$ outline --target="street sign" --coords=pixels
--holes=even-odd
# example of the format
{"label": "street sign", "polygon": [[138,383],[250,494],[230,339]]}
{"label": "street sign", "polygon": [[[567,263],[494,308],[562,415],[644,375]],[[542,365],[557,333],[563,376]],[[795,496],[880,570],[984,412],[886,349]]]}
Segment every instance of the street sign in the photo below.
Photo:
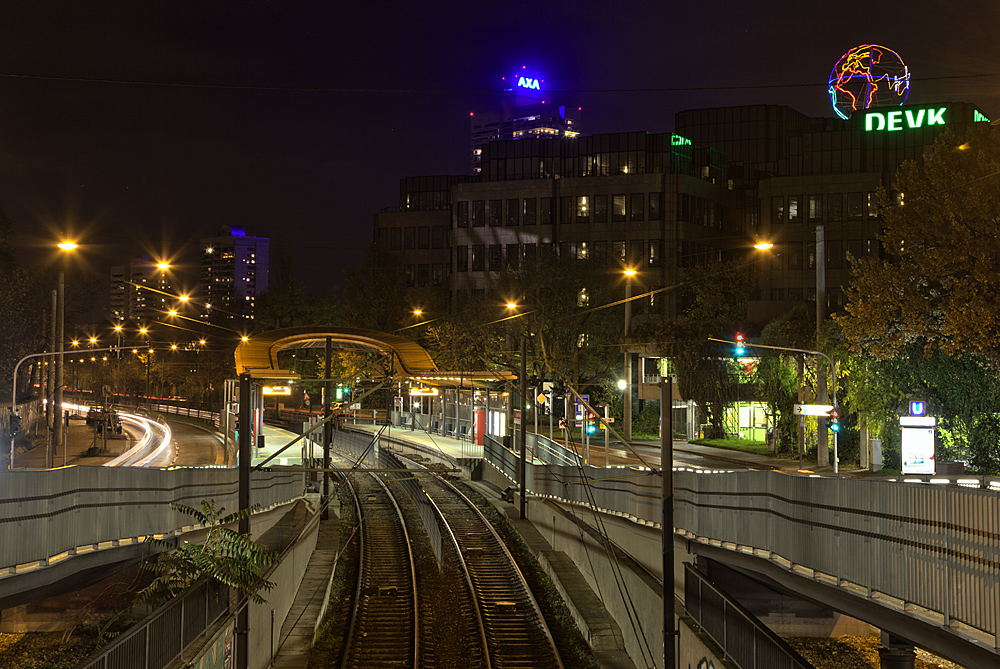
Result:
{"label": "street sign", "polygon": [[812,416],[835,417],[831,412],[835,410],[833,405],[819,404],[794,404],[794,414],[797,415]]}
{"label": "street sign", "polygon": [[547,400],[547,398],[545,394],[540,392],[536,398],[536,400],[539,404],[544,405]]}
{"label": "street sign", "polygon": [[521,426],[521,419],[522,413],[520,409],[513,409],[513,420],[515,426]]}

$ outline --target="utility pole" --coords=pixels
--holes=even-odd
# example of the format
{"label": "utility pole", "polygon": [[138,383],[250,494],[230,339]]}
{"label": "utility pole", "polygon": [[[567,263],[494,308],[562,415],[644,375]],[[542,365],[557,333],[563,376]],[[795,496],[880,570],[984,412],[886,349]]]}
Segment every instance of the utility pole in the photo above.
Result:
{"label": "utility pole", "polygon": [[663,628],[663,669],[675,669],[674,590],[673,503],[672,478],[672,394],[673,376],[661,377],[660,388],[661,416],[661,505],[662,584]]}
{"label": "utility pole", "polygon": [[[819,348],[826,312],[825,244],[823,224],[816,224],[816,346]],[[826,417],[817,417],[817,466],[821,467],[829,464],[829,455],[826,422]],[[817,400],[820,405],[828,402],[826,369],[821,365],[817,365]]]}
{"label": "utility pole", "polygon": [[[252,448],[251,421],[251,375],[244,371],[239,377],[238,456],[239,478],[239,508],[243,515],[239,522],[239,533],[249,536],[251,532],[251,524],[249,514],[251,506],[251,470]],[[239,610],[237,614],[236,633],[237,637],[236,658],[236,669],[249,669],[249,601],[247,600]]]}
{"label": "utility pole", "polygon": [[526,518],[526,498],[527,494],[526,465],[527,450],[526,445],[526,417],[523,410],[524,402],[527,392],[526,361],[526,339],[522,336],[520,348],[521,361],[520,374],[520,388],[519,411],[521,415],[521,424],[518,432],[520,451],[519,474],[521,488],[520,503],[520,519]]}

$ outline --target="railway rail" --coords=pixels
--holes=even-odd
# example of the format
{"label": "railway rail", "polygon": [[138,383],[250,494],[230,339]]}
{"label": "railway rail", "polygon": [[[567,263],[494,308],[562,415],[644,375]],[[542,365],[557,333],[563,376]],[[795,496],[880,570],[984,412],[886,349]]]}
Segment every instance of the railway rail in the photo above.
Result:
{"label": "railway rail", "polygon": [[417,586],[410,540],[399,505],[380,479],[371,474],[353,473],[346,478],[353,491],[359,523],[360,567],[351,620],[346,637],[342,669],[357,669],[393,667],[419,667],[419,618],[417,614]]}

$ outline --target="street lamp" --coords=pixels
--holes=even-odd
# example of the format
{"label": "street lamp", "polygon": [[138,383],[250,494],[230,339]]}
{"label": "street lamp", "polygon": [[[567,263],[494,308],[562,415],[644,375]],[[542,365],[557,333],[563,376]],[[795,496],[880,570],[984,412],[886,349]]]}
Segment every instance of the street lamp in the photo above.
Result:
{"label": "street lamp", "polygon": [[[626,346],[624,357],[624,393],[623,397],[624,403],[623,411],[624,415],[623,437],[628,443],[632,438],[631,390],[630,386],[632,374],[631,355]],[[625,304],[624,339],[629,337],[631,326],[631,287],[632,279],[637,273],[636,269],[628,267],[623,271],[625,278]]]}
{"label": "street lamp", "polygon": [[[46,466],[51,467],[54,455],[63,443],[63,422],[62,415],[64,370],[65,305],[65,278],[66,256],[62,257],[62,266],[58,273],[57,292],[57,324],[55,380],[53,403],[53,428],[55,432],[51,450],[46,451]],[[64,240],[57,244],[58,248],[68,254],[78,248],[78,244],[72,240]],[[12,398],[12,402],[16,404],[16,398]]]}

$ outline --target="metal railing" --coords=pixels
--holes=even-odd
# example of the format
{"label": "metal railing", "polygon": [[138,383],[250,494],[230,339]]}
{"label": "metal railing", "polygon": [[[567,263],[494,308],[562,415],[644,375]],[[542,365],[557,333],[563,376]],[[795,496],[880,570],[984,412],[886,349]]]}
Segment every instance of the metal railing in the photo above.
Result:
{"label": "metal railing", "polygon": [[742,606],[710,582],[689,563],[685,563],[685,608],[691,616],[701,627],[741,669],[812,669],[813,665],[803,658],[776,634],[758,620]]}
{"label": "metal railing", "polygon": [[190,588],[183,594],[156,611],[79,665],[75,669],[163,669],[181,656],[183,652],[218,620],[229,613],[230,589],[207,578]]}

